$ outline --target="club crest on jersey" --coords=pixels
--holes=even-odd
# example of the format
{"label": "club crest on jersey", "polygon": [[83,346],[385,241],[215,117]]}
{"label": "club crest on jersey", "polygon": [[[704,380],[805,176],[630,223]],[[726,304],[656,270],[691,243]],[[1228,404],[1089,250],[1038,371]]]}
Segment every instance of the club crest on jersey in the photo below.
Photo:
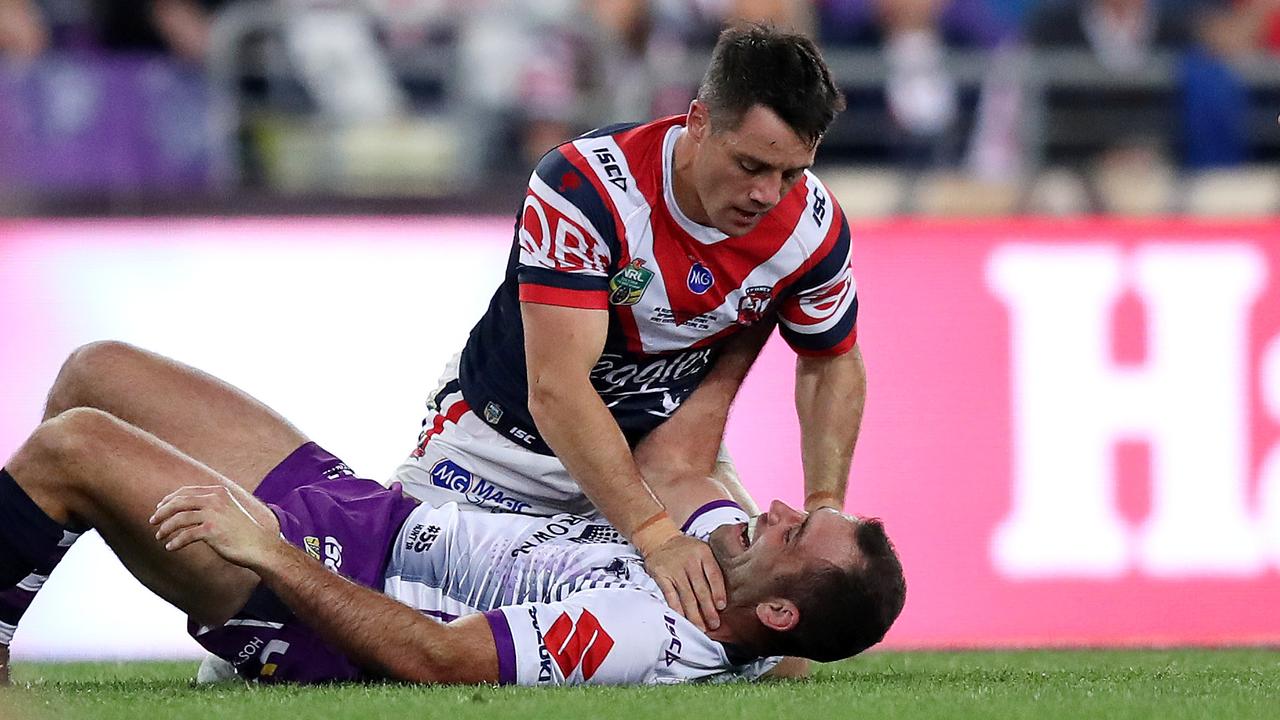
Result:
{"label": "club crest on jersey", "polygon": [[503,408],[495,402],[491,401],[485,405],[483,412],[484,418],[489,424],[494,425],[500,421],[503,415]]}
{"label": "club crest on jersey", "polygon": [[644,259],[636,259],[611,277],[609,284],[610,292],[610,303],[614,305],[625,306],[635,305],[640,300],[654,276],[653,272],[643,267]]}
{"label": "club crest on jersey", "polygon": [[699,262],[694,262],[689,272],[687,279],[688,288],[695,294],[701,295],[707,292],[714,284],[714,277],[709,269]]}
{"label": "club crest on jersey", "polygon": [[746,289],[745,294],[739,301],[737,323],[743,325],[751,325],[761,320],[765,310],[772,297],[772,288],[768,286],[754,286]]}

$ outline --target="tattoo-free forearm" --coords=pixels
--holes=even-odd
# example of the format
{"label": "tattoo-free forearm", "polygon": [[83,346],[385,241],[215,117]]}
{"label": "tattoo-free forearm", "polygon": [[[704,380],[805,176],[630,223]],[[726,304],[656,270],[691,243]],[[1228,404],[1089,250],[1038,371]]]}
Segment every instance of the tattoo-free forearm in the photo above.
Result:
{"label": "tattoo-free forearm", "polygon": [[851,461],[859,434],[866,394],[866,374],[860,350],[857,346],[841,356],[814,358],[800,357],[797,362],[796,389],[796,406],[801,430],[802,450],[802,464],[804,469],[807,511],[826,506],[841,508],[845,497]]}
{"label": "tattoo-free forearm", "polygon": [[679,531],[671,520],[661,518],[664,509],[643,479],[620,428],[588,380],[561,375],[536,377],[530,387],[529,409],[543,438],[597,509],[644,554]]}
{"label": "tattoo-free forearm", "polygon": [[[327,641],[372,675],[415,682],[456,683],[496,682],[498,678],[497,659],[490,634],[488,643],[476,642],[476,634],[460,632],[460,627],[442,624],[383,594],[356,584],[330,571],[298,549],[282,541],[251,567],[295,614]],[[466,620],[486,625],[484,619],[478,616]]]}

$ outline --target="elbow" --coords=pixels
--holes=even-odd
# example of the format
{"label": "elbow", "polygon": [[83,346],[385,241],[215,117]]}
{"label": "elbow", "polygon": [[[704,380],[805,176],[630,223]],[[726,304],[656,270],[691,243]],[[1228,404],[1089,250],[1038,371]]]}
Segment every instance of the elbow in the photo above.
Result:
{"label": "elbow", "polygon": [[[564,408],[571,407],[575,392],[577,381],[572,378],[556,377],[548,373],[536,375],[530,372],[528,396],[528,409],[535,423],[541,428],[545,422],[553,422],[561,413]],[[590,388],[588,379],[584,378],[580,381]]]}

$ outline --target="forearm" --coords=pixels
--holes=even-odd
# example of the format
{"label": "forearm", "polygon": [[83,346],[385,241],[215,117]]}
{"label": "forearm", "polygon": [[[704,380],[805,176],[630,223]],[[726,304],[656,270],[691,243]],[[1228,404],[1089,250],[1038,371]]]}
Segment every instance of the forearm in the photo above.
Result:
{"label": "forearm", "polygon": [[[774,328],[773,321],[747,329],[729,342],[720,355],[710,373],[674,414],[645,437],[635,449],[634,457],[644,478],[678,523],[707,501],[730,494],[738,484],[736,473],[731,466],[722,468],[719,459],[730,409],[749,371]],[[721,482],[723,475],[728,477],[729,483]]]}
{"label": "forearm", "polygon": [[644,553],[678,531],[642,477],[625,438],[613,417],[587,380],[563,377],[539,379],[531,385],[529,407],[541,435],[586,495],[607,520]]}
{"label": "forearm", "polygon": [[833,358],[799,358],[797,362],[796,389],[796,408],[801,430],[802,451],[807,511],[825,506],[842,508],[853,454],[859,434],[866,394],[866,373],[859,348],[855,346],[849,353]]}
{"label": "forearm", "polygon": [[250,566],[289,608],[329,643],[340,650],[357,665],[373,675],[392,679],[431,683],[492,681],[497,678],[496,657],[491,660],[492,668],[487,667],[482,656],[464,661],[460,654],[471,650],[452,639],[450,627],[425,617],[413,609],[380,593],[354,583],[328,570],[296,548],[282,540]]}

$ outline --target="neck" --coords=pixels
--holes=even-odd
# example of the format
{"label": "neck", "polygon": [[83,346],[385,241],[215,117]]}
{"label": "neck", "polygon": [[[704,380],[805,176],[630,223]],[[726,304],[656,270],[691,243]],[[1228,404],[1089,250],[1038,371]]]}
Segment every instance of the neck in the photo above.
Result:
{"label": "neck", "polygon": [[692,169],[695,147],[687,129],[676,140],[672,165],[673,194],[681,212],[693,222],[709,226],[710,220],[695,189],[692,179]]}
{"label": "neck", "polygon": [[753,609],[731,606],[720,613],[721,625],[716,629],[708,632],[707,636],[720,643],[734,646],[739,649],[754,655],[763,655],[760,634],[761,627]]}

